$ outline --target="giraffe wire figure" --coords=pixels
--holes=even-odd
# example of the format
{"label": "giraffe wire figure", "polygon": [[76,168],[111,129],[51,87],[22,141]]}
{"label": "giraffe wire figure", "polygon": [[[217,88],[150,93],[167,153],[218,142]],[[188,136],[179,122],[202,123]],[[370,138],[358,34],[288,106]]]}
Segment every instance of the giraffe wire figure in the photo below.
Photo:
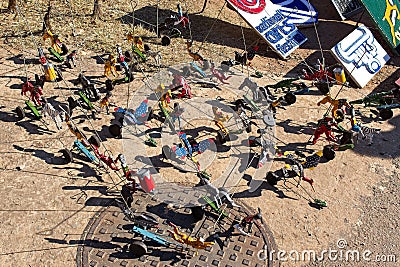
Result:
{"label": "giraffe wire figure", "polygon": [[204,249],[208,247],[212,246],[216,243],[212,242],[205,242],[203,238],[199,238],[191,237],[179,231],[178,227],[174,224],[170,222],[168,224],[174,228],[173,232],[172,230],[168,230],[169,233],[172,238],[179,243],[189,245],[196,249],[196,255],[198,255],[198,249]]}
{"label": "giraffe wire figure", "polygon": [[167,90],[167,92],[166,92],[161,96],[160,101],[162,107],[167,111],[171,111],[172,109],[169,104],[171,103],[172,94],[171,90]]}
{"label": "giraffe wire figure", "polygon": [[110,54],[109,55],[108,59],[104,62],[104,76],[108,77],[111,73],[115,78],[116,76],[117,78],[118,74],[116,70],[116,66],[115,65],[117,60],[116,59],[114,55]]}
{"label": "giraffe wire figure", "polygon": [[129,43],[132,42],[134,47],[136,47],[140,52],[144,52],[145,50],[144,44],[142,38],[138,36],[134,36],[132,32],[131,32],[127,34],[127,39]]}
{"label": "giraffe wire figure", "polygon": [[[330,103],[332,106],[332,111],[331,109],[332,116],[333,118],[338,119],[339,119],[344,116],[345,112],[343,109],[343,107],[347,107],[347,108],[351,109],[351,105],[347,102],[347,99],[333,99],[328,93],[323,99],[316,103],[319,107],[322,104]],[[336,111],[341,110],[343,114],[340,114]]]}
{"label": "giraffe wire figure", "polygon": [[229,135],[229,133],[228,131],[223,124],[223,122],[226,122],[229,118],[229,116],[228,115],[224,116],[221,109],[217,107],[213,106],[212,109],[214,116],[214,121],[217,127],[219,127],[222,132],[226,135]]}
{"label": "giraffe wire figure", "polygon": [[193,40],[189,40],[186,42],[187,48],[187,52],[188,52],[190,57],[192,57],[194,61],[199,61],[202,65],[204,61],[204,59],[200,54],[196,52],[192,52],[191,48],[193,43]]}
{"label": "giraffe wire figure", "polygon": [[104,96],[100,102],[100,110],[103,110],[104,107],[106,110],[106,114],[109,115],[109,107],[111,103],[110,98],[112,97],[112,93],[108,91],[105,96]]}

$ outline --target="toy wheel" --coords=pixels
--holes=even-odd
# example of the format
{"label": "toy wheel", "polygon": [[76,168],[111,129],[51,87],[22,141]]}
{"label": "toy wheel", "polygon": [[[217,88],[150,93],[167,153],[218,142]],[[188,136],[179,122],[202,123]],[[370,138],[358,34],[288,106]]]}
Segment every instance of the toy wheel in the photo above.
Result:
{"label": "toy wheel", "polygon": [[334,117],[335,119],[338,123],[343,122],[343,121],[345,117],[344,112],[341,110],[339,109],[334,112]]}
{"label": "toy wheel", "polygon": [[203,219],[205,214],[205,213],[204,209],[200,206],[197,206],[189,208],[191,209],[191,213],[196,221],[199,221]]}
{"label": "toy wheel", "polygon": [[328,94],[329,92],[329,84],[325,82],[319,82],[315,84],[315,85],[320,92],[324,95]]}
{"label": "toy wheel", "polygon": [[116,71],[120,72],[122,69],[120,64],[119,64],[115,65],[115,67]]}
{"label": "toy wheel", "polygon": [[323,156],[329,161],[334,159],[335,157],[335,152],[332,146],[325,146],[323,150]]}
{"label": "toy wheel", "polygon": [[71,163],[73,161],[73,157],[72,152],[68,149],[62,149],[60,152],[62,153],[63,157],[67,163]]}
{"label": "toy wheel", "polygon": [[144,50],[146,51],[150,51],[151,49],[149,45],[148,44],[144,44]]}
{"label": "toy wheel", "polygon": [[118,125],[117,124],[113,124],[109,126],[109,130],[110,134],[114,137],[116,137],[120,136],[122,132],[122,128]]}
{"label": "toy wheel", "polygon": [[92,136],[88,139],[89,143],[97,147],[100,147],[101,143],[101,141],[97,135],[94,135]]}
{"label": "toy wheel", "polygon": [[112,80],[108,79],[107,79],[105,83],[106,87],[107,92],[108,91],[112,91],[114,88],[114,84],[113,86]]}
{"label": "toy wheel", "polygon": [[384,108],[386,109],[381,109],[379,112],[380,117],[384,120],[387,120],[393,117],[393,111],[390,109]]}
{"label": "toy wheel", "polygon": [[276,175],[273,172],[269,171],[266,176],[266,181],[267,179],[268,184],[273,185],[271,186],[277,185],[278,180]]}
{"label": "toy wheel", "polygon": [[190,76],[191,72],[189,67],[188,66],[184,66],[182,72],[183,70],[183,75],[187,77],[188,76]]}
{"label": "toy wheel", "polygon": [[287,93],[284,97],[284,98],[287,103],[287,104],[291,105],[295,103],[296,101],[296,95],[295,95],[292,93]]}
{"label": "toy wheel", "polygon": [[136,241],[132,241],[132,242],[129,246],[129,251],[135,255],[136,256],[140,257],[146,254],[147,252],[147,246],[141,241],[134,240]]}
{"label": "toy wheel", "polygon": [[69,110],[71,111],[77,107],[78,105],[76,100],[71,96],[69,98],[68,96],[67,102],[68,100]]}
{"label": "toy wheel", "polygon": [[163,145],[162,152],[162,156],[166,159],[171,159],[173,151],[172,152],[171,148],[166,145],[164,147]]}
{"label": "toy wheel", "polygon": [[169,36],[164,36],[161,38],[161,42],[162,46],[166,46],[170,45],[171,41],[171,40]]}
{"label": "toy wheel", "polygon": [[19,105],[16,109],[16,111],[18,119],[20,119],[20,120],[24,118],[25,117],[25,113],[24,109],[20,106]]}
{"label": "toy wheel", "polygon": [[66,45],[63,43],[61,47],[62,53],[62,55],[64,55],[68,53],[68,49]]}

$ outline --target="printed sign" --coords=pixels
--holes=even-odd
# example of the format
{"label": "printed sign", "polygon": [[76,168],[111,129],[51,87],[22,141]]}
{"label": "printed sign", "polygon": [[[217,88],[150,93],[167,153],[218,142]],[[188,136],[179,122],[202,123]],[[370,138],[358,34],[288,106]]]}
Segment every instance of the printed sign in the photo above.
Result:
{"label": "printed sign", "polygon": [[361,0],[365,7],[380,30],[387,40],[388,44],[398,53],[400,53],[400,0]]}
{"label": "printed sign", "polygon": [[301,27],[311,26],[318,22],[318,13],[315,8],[312,4],[310,4],[308,0],[271,0],[272,3],[278,5],[280,10],[284,15],[288,17],[288,22],[297,26],[303,26]]}
{"label": "printed sign", "polygon": [[282,13],[279,9],[279,6],[275,5],[270,0],[227,0],[228,2],[267,42],[273,50],[279,54],[282,58],[286,58],[288,56],[296,49],[308,39],[297,29],[297,27],[293,24],[289,23],[289,18]]}
{"label": "printed sign", "polygon": [[343,20],[344,20],[359,12],[363,9],[363,5],[361,4],[359,0],[331,0],[339,14],[342,19]]}
{"label": "printed sign", "polygon": [[372,78],[385,64],[390,58],[386,52],[376,40],[370,30],[363,25],[361,25],[335,46],[331,50],[336,58],[341,62],[352,79],[356,82],[359,87],[364,87]]}

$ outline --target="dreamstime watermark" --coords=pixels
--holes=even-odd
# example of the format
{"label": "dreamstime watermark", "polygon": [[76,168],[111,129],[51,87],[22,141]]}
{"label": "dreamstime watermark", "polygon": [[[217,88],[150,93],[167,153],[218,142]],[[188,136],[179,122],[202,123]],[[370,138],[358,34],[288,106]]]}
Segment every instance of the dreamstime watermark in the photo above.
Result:
{"label": "dreamstime watermark", "polygon": [[269,251],[265,250],[260,250],[257,254],[258,260],[273,260],[285,262],[290,261],[315,261],[319,262],[324,261],[331,261],[335,262],[339,261],[348,262],[397,262],[397,258],[395,254],[376,254],[370,250],[366,249],[361,251],[357,249],[348,249],[347,247],[348,245],[346,239],[339,239],[336,244],[337,248],[329,248],[325,250],[318,251],[312,250],[292,250],[288,251],[284,250],[273,250]]}

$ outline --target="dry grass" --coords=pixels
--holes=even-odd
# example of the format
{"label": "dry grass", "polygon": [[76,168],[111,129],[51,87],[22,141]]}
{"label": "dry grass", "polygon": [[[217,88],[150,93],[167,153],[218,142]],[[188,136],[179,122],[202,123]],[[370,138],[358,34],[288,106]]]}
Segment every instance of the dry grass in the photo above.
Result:
{"label": "dry grass", "polygon": [[[219,4],[219,9],[208,8],[200,15],[206,19],[205,24],[192,14],[201,10],[203,2],[182,2],[182,8],[195,18],[190,28],[182,30],[184,39],[178,38],[173,40],[169,47],[160,47],[160,40],[156,38],[156,30],[147,24],[157,25],[156,15],[157,1],[141,2],[135,7],[128,1],[110,0],[103,4],[103,15],[102,20],[93,21],[92,17],[93,5],[92,1],[73,0],[52,2],[52,9],[50,15],[50,21],[53,32],[58,34],[70,49],[76,49],[84,54],[89,50],[100,55],[114,51],[117,43],[128,48],[126,34],[132,31],[137,35],[142,36],[146,42],[150,43],[152,49],[160,51],[163,57],[163,64],[168,66],[179,62],[191,60],[186,53],[181,53],[186,49],[185,39],[195,38],[193,50],[198,51],[203,57],[217,62],[232,57],[234,50],[243,50],[245,46],[242,37],[241,29],[248,32],[248,28],[238,15],[227,9],[223,3]],[[7,44],[21,51],[28,50],[32,55],[36,55],[36,49],[41,46],[46,47],[42,39],[42,24],[44,15],[47,9],[47,0],[27,1],[19,6],[18,12],[14,14],[4,13],[0,14],[0,20],[9,22],[7,26],[0,26],[2,36]],[[169,1],[159,1],[159,22],[163,22],[165,18],[176,12],[176,4]],[[232,32],[232,37],[227,40],[227,29],[217,24],[217,19],[226,22],[228,26],[235,24],[244,28],[235,28]],[[248,46],[258,40],[257,36],[251,34],[246,41]],[[224,46],[229,42],[234,43],[237,49]],[[133,28],[132,13],[137,19]]]}

